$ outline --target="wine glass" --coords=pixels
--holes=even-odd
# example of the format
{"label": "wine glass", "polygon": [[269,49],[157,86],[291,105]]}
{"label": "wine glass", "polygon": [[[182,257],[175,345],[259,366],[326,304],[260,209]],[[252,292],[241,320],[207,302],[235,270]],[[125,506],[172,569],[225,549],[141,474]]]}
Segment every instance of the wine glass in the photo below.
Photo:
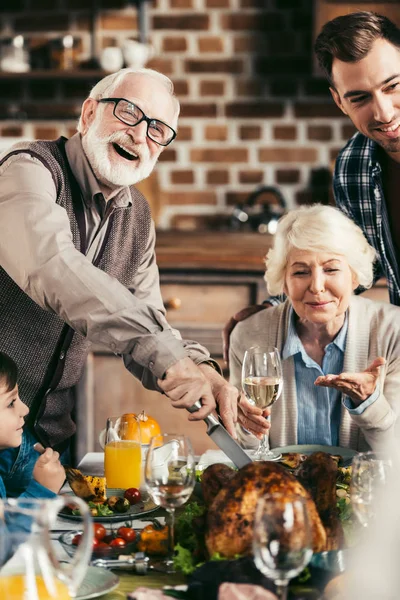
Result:
{"label": "wine glass", "polygon": [[381,453],[369,451],[360,453],[353,458],[352,463],[352,472],[350,484],[350,496],[353,510],[362,527],[367,527],[376,516],[376,509],[379,504],[377,500],[382,489],[387,481],[389,471],[392,466],[392,462],[390,458]]}
{"label": "wine glass", "polygon": [[[282,369],[279,351],[274,347],[264,347],[254,346],[245,351],[242,367],[242,389],[247,399],[253,404],[262,409],[264,409],[272,405],[281,395],[283,383],[282,376]],[[264,435],[254,456],[254,460],[278,460],[283,456],[269,450],[269,435]]]}
{"label": "wine glass", "polygon": [[191,495],[195,484],[195,456],[189,438],[183,435],[175,434],[160,434],[151,438],[145,462],[145,481],[148,491],[154,502],[167,510],[170,516],[168,535],[168,554],[165,564],[167,572],[174,572],[173,564],[174,548],[174,528],[175,508],[184,505]]}
{"label": "wine glass", "polygon": [[298,575],[310,561],[313,553],[311,529],[306,502],[305,498],[295,495],[277,493],[268,495],[260,499],[256,508],[253,535],[253,552],[255,565],[265,576],[273,580],[277,587],[276,591],[280,600],[286,600],[289,580]]}

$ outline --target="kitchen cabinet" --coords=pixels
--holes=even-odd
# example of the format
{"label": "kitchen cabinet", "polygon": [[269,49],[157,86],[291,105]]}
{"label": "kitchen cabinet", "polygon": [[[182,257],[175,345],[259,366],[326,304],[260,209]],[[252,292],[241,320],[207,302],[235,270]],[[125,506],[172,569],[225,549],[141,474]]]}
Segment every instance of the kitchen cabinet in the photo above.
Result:
{"label": "kitchen cabinet", "polygon": [[[230,316],[249,304],[261,303],[267,296],[264,278],[264,258],[273,241],[271,236],[255,233],[207,232],[171,232],[158,232],[156,251],[160,274],[161,288],[169,322],[181,331],[183,338],[197,340],[209,349],[212,356],[222,364],[222,350],[221,331]],[[78,390],[78,459],[87,451],[99,450],[98,434],[105,426],[107,417],[126,412],[139,412],[144,409],[159,421],[163,431],[189,434],[197,454],[215,446],[205,433],[206,427],[204,423],[187,423],[187,411],[172,409],[166,397],[156,392],[145,390],[140,383],[129,374],[120,358],[99,348],[95,348],[89,357],[86,371]],[[388,299],[385,282],[381,281],[373,290],[367,291],[367,295],[380,300]]]}

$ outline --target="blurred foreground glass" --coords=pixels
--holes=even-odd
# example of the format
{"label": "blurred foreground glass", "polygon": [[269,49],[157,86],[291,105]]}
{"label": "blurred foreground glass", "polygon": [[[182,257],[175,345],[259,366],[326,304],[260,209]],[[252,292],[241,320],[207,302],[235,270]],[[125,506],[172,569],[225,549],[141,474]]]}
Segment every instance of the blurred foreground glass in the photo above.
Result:
{"label": "blurred foreground glass", "polygon": [[[262,347],[254,346],[245,351],[242,367],[242,389],[248,401],[259,408],[264,409],[272,405],[281,395],[283,382],[282,377],[282,370],[279,352],[276,347]],[[264,435],[256,452],[252,456],[254,460],[279,460],[283,455],[274,452],[269,449],[269,435]]]}
{"label": "blurred foreground glass", "polygon": [[361,525],[365,528],[375,518],[377,507],[379,504],[378,498],[387,482],[389,472],[392,467],[392,462],[390,458],[381,453],[369,452],[360,453],[353,458],[352,463],[352,472],[350,486],[350,496],[353,510]]}
{"label": "blurred foreground glass", "polygon": [[145,482],[149,493],[156,504],[166,509],[170,515],[168,546],[168,556],[165,564],[167,572],[173,572],[174,538],[174,523],[175,509],[185,504],[191,495],[195,484],[195,457],[190,441],[186,436],[175,434],[161,434],[152,437],[146,458],[145,469]]}
{"label": "blurred foreground glass", "polygon": [[[92,520],[86,503],[78,498],[68,496],[47,500],[19,498],[10,498],[6,500],[0,500],[0,598],[6,600],[68,600],[75,597],[85,575],[92,551],[93,533]],[[70,563],[59,563],[55,550],[54,543],[51,539],[50,530],[55,527],[58,513],[69,504],[75,504],[82,516],[83,537]]]}
{"label": "blurred foreground glass", "polygon": [[108,418],[105,435],[105,445],[104,468],[107,485],[107,488],[118,489],[139,488],[141,483],[141,462],[142,458],[141,447],[140,423],[136,416],[130,414],[121,416]]}
{"label": "blurred foreground glass", "polygon": [[277,587],[277,594],[280,600],[286,600],[288,584],[291,578],[295,577],[307,566],[313,554],[311,528],[306,502],[302,497],[294,495],[272,494],[259,500],[255,514],[253,538],[253,552],[255,565],[265,576],[273,580]]}

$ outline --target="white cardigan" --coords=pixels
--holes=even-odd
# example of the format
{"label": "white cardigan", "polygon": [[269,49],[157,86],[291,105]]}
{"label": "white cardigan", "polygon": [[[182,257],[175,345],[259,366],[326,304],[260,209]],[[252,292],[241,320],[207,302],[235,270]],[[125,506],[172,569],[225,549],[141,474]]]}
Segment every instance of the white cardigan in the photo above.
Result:
{"label": "white cardigan", "polygon": [[[387,363],[380,369],[380,394],[377,400],[360,415],[351,415],[342,404],[339,436],[339,444],[343,447],[349,447],[355,450],[380,449],[392,440],[396,427],[396,420],[400,411],[400,308],[386,303],[380,303],[358,296],[353,296],[350,300],[348,329],[343,368],[343,372],[362,372],[376,357],[383,356]],[[290,302],[286,300],[282,305],[271,307],[257,313],[237,325],[231,335],[230,362],[230,381],[241,390],[241,367],[245,351],[249,346],[260,345],[276,346],[282,352],[288,328]],[[282,361],[283,377],[283,390],[281,396],[271,409],[270,446],[275,447],[297,444],[297,399],[294,362],[293,356]],[[247,437],[255,440],[254,436],[241,436],[243,442]]]}

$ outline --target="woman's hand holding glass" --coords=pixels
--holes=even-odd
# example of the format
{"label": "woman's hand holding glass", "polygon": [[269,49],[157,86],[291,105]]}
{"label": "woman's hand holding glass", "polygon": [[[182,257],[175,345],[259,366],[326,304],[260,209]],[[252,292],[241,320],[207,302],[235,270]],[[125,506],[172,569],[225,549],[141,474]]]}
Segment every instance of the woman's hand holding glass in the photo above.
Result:
{"label": "woman's hand holding glass", "polygon": [[[273,404],[280,396],[282,389],[282,369],[279,351],[274,347],[268,347],[254,346],[245,351],[242,367],[242,387],[245,395],[249,402],[263,411]],[[272,452],[269,448],[268,436],[264,434],[261,440],[259,447],[254,456],[254,460],[278,460],[282,455]],[[253,414],[253,422],[256,415]]]}
{"label": "woman's hand holding glass", "polygon": [[168,546],[168,556],[165,564],[168,572],[173,572],[174,538],[174,525],[175,509],[187,502],[194,488],[195,482],[195,457],[190,441],[186,436],[175,434],[160,434],[152,438],[146,457],[145,470],[145,481],[147,489],[154,502],[168,511],[170,515]]}
{"label": "woman's hand holding glass", "polygon": [[261,440],[264,435],[267,435],[271,425],[267,419],[270,417],[271,411],[269,408],[264,409],[259,408],[255,405],[250,403],[242,393],[240,396],[238,404],[238,423],[245,429]]}

